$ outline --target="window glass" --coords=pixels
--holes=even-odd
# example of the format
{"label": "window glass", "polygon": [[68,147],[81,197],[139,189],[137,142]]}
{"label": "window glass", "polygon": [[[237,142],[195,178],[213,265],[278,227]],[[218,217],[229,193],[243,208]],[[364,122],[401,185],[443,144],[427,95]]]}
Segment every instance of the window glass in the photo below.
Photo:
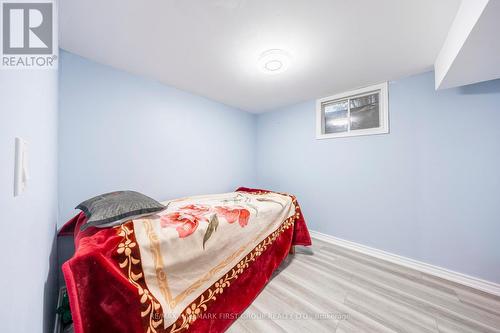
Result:
{"label": "window glass", "polygon": [[346,132],[348,129],[348,100],[343,100],[323,105],[325,133],[335,133]]}
{"label": "window glass", "polygon": [[350,99],[350,129],[355,130],[372,128],[376,128],[380,126],[379,105],[379,93],[363,96]]}
{"label": "window glass", "polygon": [[385,134],[389,133],[388,97],[388,82],[378,84],[340,93],[327,97],[321,98],[316,101],[316,139],[324,139],[381,134]]}

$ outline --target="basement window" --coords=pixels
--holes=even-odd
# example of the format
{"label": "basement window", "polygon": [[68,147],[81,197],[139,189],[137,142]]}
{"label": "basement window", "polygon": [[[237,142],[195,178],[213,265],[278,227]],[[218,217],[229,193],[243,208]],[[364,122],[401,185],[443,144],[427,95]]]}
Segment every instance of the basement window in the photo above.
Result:
{"label": "basement window", "polygon": [[371,86],[331,96],[317,100],[316,114],[317,120],[317,139],[322,139],[364,135],[385,134],[389,132],[388,115],[388,93],[387,82],[380,84]]}

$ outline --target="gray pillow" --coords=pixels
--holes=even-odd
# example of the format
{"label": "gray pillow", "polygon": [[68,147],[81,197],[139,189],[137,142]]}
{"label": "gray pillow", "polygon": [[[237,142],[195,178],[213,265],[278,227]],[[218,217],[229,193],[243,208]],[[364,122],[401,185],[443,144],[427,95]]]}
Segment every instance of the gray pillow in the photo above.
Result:
{"label": "gray pillow", "polygon": [[88,219],[86,223],[81,226],[82,231],[91,226],[100,227],[108,227],[120,224],[132,219],[140,217],[164,210],[165,206],[153,199],[140,193],[133,191],[118,191],[104,194],[103,194],[87,200],[79,204],[76,208],[82,210]]}

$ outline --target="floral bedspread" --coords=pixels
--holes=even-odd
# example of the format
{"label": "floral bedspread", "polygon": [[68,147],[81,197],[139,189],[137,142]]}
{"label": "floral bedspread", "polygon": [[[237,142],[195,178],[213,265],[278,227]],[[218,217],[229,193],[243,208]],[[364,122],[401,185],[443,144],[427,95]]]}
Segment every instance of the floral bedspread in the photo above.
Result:
{"label": "floral bedspread", "polygon": [[[257,190],[243,189],[237,192],[184,198],[165,202],[167,209],[154,216],[127,222],[119,227],[78,232],[78,225],[82,223],[82,215],[74,219],[76,251],[75,256],[63,265],[63,270],[67,284],[76,333],[87,332],[145,332],[181,332],[188,331],[219,332],[225,330],[252,301],[287,254],[292,244],[310,245],[310,239],[296,199],[290,195]],[[301,234],[297,236],[297,222],[301,223]]]}

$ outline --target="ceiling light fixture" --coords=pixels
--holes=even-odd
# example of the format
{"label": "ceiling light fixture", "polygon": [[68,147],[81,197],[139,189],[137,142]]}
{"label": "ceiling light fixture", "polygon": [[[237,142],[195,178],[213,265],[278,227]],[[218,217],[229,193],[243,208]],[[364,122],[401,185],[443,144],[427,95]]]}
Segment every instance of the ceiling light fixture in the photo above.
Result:
{"label": "ceiling light fixture", "polygon": [[287,70],[291,58],[289,54],[283,50],[279,49],[271,49],[262,53],[259,58],[258,62],[258,66],[261,71],[267,74],[277,74],[282,73]]}

